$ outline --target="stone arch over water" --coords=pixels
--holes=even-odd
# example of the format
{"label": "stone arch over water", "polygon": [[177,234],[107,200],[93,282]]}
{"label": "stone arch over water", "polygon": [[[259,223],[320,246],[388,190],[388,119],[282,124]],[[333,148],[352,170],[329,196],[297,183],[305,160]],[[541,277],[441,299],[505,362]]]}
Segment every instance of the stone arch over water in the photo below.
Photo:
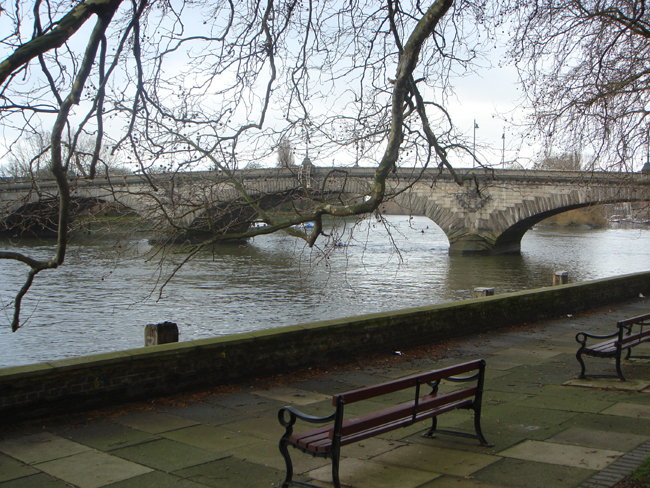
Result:
{"label": "stone arch over water", "polygon": [[567,211],[600,204],[642,201],[647,200],[648,196],[634,188],[616,187],[585,187],[562,192],[552,192],[545,188],[537,194],[530,192],[517,200],[508,195],[503,196],[487,187],[480,195],[475,192],[458,190],[453,198],[433,198],[429,195],[419,195],[415,192],[404,193],[395,197],[395,203],[411,214],[427,216],[445,232],[450,244],[450,253],[469,254],[508,254],[519,253],[521,249],[521,240],[526,232],[542,220]]}

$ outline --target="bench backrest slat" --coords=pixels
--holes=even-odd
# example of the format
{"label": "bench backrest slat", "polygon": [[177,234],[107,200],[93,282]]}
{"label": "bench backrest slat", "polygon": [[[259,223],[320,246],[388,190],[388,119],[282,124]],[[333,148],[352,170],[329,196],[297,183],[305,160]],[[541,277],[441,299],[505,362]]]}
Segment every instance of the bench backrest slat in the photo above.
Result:
{"label": "bench backrest slat", "polygon": [[633,334],[630,336],[624,336],[624,338],[620,341],[621,345],[624,345],[628,343],[638,342],[645,338],[650,337],[650,330],[647,330],[642,332]]}
{"label": "bench backrest slat", "polygon": [[336,407],[339,397],[343,397],[345,404],[349,404],[386,394],[417,386],[418,381],[423,385],[427,383],[480,369],[486,363],[481,359],[441,369],[422,374],[416,375],[382,384],[368,387],[333,396],[332,404]]}
{"label": "bench backrest slat", "polygon": [[643,315],[631,318],[617,322],[617,325],[619,328],[628,326],[632,324],[639,324],[645,322],[647,322],[650,326],[650,314],[646,314],[644,315]]}
{"label": "bench backrest slat", "polygon": [[[404,418],[404,419],[381,425],[375,428],[346,436],[341,439],[341,446],[346,445],[387,432],[412,425],[412,422],[410,418]],[[455,409],[464,404],[471,403],[468,399],[454,404],[449,404],[434,410],[429,411],[418,415],[417,421],[421,421]]]}
{"label": "bench backrest slat", "polygon": [[[369,429],[401,419],[405,419],[406,423],[410,422],[413,413],[414,401],[407,403],[362,416],[357,419],[348,420],[343,422],[341,432],[342,436],[346,436]],[[417,409],[417,413],[421,412],[460,401],[461,400],[475,396],[478,387],[475,386],[455,391],[442,395],[430,395],[420,398]],[[334,433],[330,431],[330,438]]]}

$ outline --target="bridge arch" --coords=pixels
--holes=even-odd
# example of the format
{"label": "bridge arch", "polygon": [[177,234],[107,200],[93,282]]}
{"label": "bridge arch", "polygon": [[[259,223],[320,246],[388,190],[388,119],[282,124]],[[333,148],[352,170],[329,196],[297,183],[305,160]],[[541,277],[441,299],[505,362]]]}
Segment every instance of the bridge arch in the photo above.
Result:
{"label": "bridge arch", "polygon": [[[21,236],[32,236],[41,238],[56,237],[58,229],[59,207],[60,203],[58,198],[50,197],[23,204],[4,217],[0,219],[0,235]],[[70,224],[83,212],[89,211],[95,214],[106,211],[100,207],[110,206],[114,208],[119,207],[125,213],[132,212],[115,201],[111,202],[101,198],[72,196],[70,202]]]}
{"label": "bridge arch", "polygon": [[530,193],[523,198],[514,199],[500,196],[502,189],[486,187],[479,193],[470,188],[456,192],[453,198],[433,198],[429,195],[417,195],[414,191],[396,196],[395,201],[399,206],[416,215],[426,216],[438,225],[445,233],[450,243],[450,254],[518,254],[521,249],[521,240],[526,232],[542,220],[567,211],[599,204],[641,201],[647,200],[650,195],[633,187],[590,186],[562,192],[550,192],[546,189],[538,195]]}
{"label": "bridge arch", "polygon": [[506,254],[519,253],[521,249],[521,240],[526,232],[542,220],[567,211],[600,204],[641,201],[648,198],[648,194],[642,194],[631,188],[600,188],[596,187],[585,190],[575,190],[565,193],[540,196],[525,200],[520,205],[492,213],[490,225],[496,235],[490,251],[493,254]]}

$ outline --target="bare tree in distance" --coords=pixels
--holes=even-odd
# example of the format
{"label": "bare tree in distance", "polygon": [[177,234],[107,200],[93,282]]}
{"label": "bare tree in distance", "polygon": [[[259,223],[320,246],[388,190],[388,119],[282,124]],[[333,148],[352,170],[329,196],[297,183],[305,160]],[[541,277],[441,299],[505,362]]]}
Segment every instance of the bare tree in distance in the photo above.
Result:
{"label": "bare tree in distance", "polygon": [[[386,177],[404,162],[414,168],[413,181],[425,167],[447,168],[462,183],[452,164],[457,152],[469,152],[457,134],[445,107],[453,74],[468,72],[485,44],[493,42],[489,34],[492,15],[486,2],[439,0],[429,2],[356,2],[343,4],[326,0],[305,4],[291,0],[287,2],[161,2],[109,0],[88,0],[76,3],[37,0],[5,5],[0,24],[4,37],[0,49],[0,118],[10,151],[38,127],[49,127],[49,169],[56,181],[59,202],[58,237],[49,259],[39,259],[19,253],[0,250],[0,258],[27,265],[30,273],[15,299],[12,329],[20,327],[20,304],[38,273],[61,266],[65,261],[73,186],[67,173],[78,164],[73,156],[83,134],[92,134],[94,143],[84,167],[84,177],[97,179],[102,153],[107,147],[141,176],[142,186],[132,195],[109,182],[107,186],[117,200],[135,196],[150,203],[146,216],[166,243],[185,236],[203,222],[202,240],[187,249],[187,258],[215,243],[283,230],[313,246],[323,231],[323,218],[353,216],[373,212],[391,193]],[[366,161],[375,160],[373,179],[362,196],[347,197],[344,176],[334,199],[297,179],[294,190],[262,195],[239,176],[238,170],[254,162],[272,158],[278,136],[310,126],[312,149],[324,159],[348,150],[352,155],[357,142],[350,134],[364,134]],[[217,169],[191,191],[180,185],[189,170]],[[253,218],[261,218],[268,226],[249,230],[241,225]],[[309,220],[315,223],[313,231],[304,233],[290,227]],[[290,214],[274,212],[279,202],[290,202],[293,210]],[[345,170],[332,168],[332,174],[341,175]]]}
{"label": "bare tree in distance", "polygon": [[577,151],[556,155],[552,153],[547,153],[540,161],[536,162],[533,168],[539,170],[562,171],[580,171],[587,168],[584,167],[582,161],[582,155]]}
{"label": "bare tree in distance", "polygon": [[[50,148],[49,144],[51,137],[50,132],[36,132],[25,137],[13,145],[11,153],[7,157],[10,165],[0,167],[4,176],[16,179],[24,178],[43,179],[52,179],[53,175],[50,168]],[[95,143],[93,136],[89,134],[81,134],[75,143],[69,139],[62,141],[63,153],[66,160],[71,161],[68,165],[68,176],[76,176],[87,178],[91,168]],[[94,169],[96,177],[105,178],[111,175],[132,174],[128,169],[119,165],[116,156],[111,154],[109,149],[105,147],[100,152]]]}
{"label": "bare tree in distance", "polygon": [[8,157],[9,164],[0,168],[2,176],[15,179],[26,178],[51,178],[52,176],[48,166],[49,160],[49,141],[47,135],[36,133],[23,138],[19,143],[15,144],[12,151]]}
{"label": "bare tree in distance", "polygon": [[648,104],[650,97],[650,86],[646,71],[650,56],[650,14],[644,1],[615,0],[608,2],[589,0],[535,0],[530,1],[518,1],[506,4],[514,34],[511,46],[511,54],[520,72],[524,92],[533,110],[532,123],[543,147],[556,147],[560,151],[580,147],[597,159],[600,167],[606,170],[632,171],[632,162],[646,161],[648,151],[650,123]]}

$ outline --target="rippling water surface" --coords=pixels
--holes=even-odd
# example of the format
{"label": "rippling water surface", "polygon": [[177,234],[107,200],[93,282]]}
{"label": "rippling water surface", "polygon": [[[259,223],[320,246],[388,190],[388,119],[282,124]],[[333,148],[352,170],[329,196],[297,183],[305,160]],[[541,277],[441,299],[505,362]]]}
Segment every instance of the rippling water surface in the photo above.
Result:
{"label": "rippling water surface", "polygon": [[[108,242],[88,242],[72,246],[65,265],[57,270],[41,273],[24,301],[23,316],[26,326],[14,334],[9,331],[12,299],[26,277],[27,267],[0,261],[0,299],[4,308],[0,316],[0,367],[142,346],[144,324],[168,320],[178,323],[182,341],[319,320],[419,306],[470,298],[474,287],[491,286],[501,293],[550,285],[554,270],[568,270],[571,282],[650,270],[650,228],[589,230],[536,227],[524,236],[521,256],[449,256],[447,238],[437,226],[424,217],[389,216],[390,232],[374,220],[365,220],[343,239],[347,246],[311,250],[298,241],[280,234],[257,238],[244,245],[230,244],[202,254],[185,265],[157,299],[160,280],[165,278],[171,268],[160,269],[154,260],[144,260],[151,249],[145,239],[133,238],[128,251],[119,253]],[[0,249],[23,250],[33,255],[50,256],[50,243],[34,242],[14,246],[0,241]],[[173,259],[180,263],[184,255],[174,255]]]}

